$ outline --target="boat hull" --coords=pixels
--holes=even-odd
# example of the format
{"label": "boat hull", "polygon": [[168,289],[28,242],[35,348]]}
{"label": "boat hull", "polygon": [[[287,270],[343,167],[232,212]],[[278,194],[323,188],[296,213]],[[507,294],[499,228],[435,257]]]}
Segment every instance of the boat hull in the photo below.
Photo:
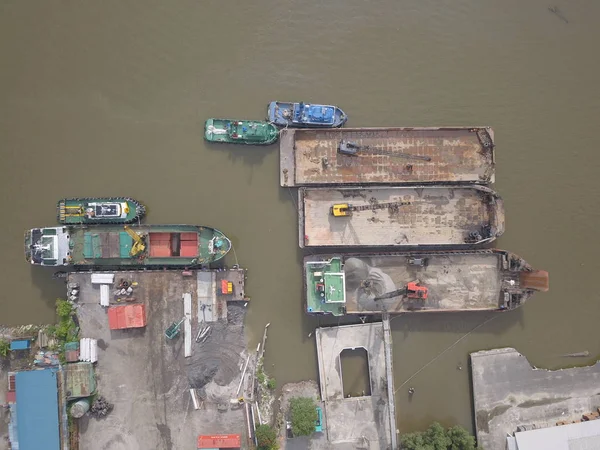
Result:
{"label": "boat hull", "polygon": [[209,265],[222,259],[231,249],[231,242],[222,232],[210,227],[187,225],[142,225],[129,228],[117,225],[100,225],[92,228],[76,226],[37,228],[25,232],[25,255],[27,261],[34,265],[82,268],[113,268],[130,267],[190,268]]}
{"label": "boat hull", "polygon": [[71,225],[83,224],[88,225],[115,224],[126,224],[140,221],[145,216],[146,210],[145,206],[138,201],[129,197],[104,197],[97,198],[92,197],[88,198],[69,198],[61,199],[57,204],[57,214],[58,222],[62,224]]}
{"label": "boat hull", "polygon": [[274,125],[268,122],[228,119],[208,119],[205,123],[205,139],[210,142],[252,145],[269,145],[275,143],[279,136],[279,131]]}
{"label": "boat hull", "polygon": [[[343,126],[347,120],[347,115],[339,108],[335,106],[323,105],[306,105],[290,102],[281,102],[273,101],[268,105],[267,116],[268,121],[280,127],[305,128],[335,128]],[[327,121],[311,119],[311,114],[303,115],[296,120],[294,112],[298,105],[302,105],[308,108],[320,109],[326,112]]]}
{"label": "boat hull", "polygon": [[[329,314],[334,315],[357,314],[361,315],[380,314],[385,311],[391,314],[419,312],[503,311],[518,308],[537,291],[548,291],[548,272],[535,270],[520,257],[507,251],[493,249],[480,250],[425,252],[363,253],[312,255],[304,258],[304,288],[306,312],[310,314]],[[412,281],[427,289],[427,296],[410,298],[401,290]]]}

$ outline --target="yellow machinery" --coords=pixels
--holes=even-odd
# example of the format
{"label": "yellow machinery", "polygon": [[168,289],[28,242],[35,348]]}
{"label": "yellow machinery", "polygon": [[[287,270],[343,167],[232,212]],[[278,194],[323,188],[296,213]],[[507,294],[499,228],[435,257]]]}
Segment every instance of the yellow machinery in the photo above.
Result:
{"label": "yellow machinery", "polygon": [[334,204],[330,209],[331,214],[335,217],[341,217],[350,216],[353,212],[358,211],[369,210],[388,209],[392,211],[396,211],[401,206],[407,206],[412,203],[408,201],[403,202],[375,203],[359,206],[353,206],[349,204],[345,203],[339,204]]}
{"label": "yellow machinery", "polygon": [[336,217],[339,217],[346,216],[350,215],[349,206],[348,204],[334,204],[331,208],[331,214]]}
{"label": "yellow machinery", "polygon": [[125,225],[124,229],[133,240],[133,244],[129,253],[133,256],[137,256],[145,251],[146,246],[142,237],[136,232],[132,230],[129,226]]}

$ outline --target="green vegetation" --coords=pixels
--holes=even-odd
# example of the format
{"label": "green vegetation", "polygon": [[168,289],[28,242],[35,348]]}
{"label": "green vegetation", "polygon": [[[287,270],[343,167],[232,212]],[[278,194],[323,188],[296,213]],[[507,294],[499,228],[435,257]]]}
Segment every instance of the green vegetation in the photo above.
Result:
{"label": "green vegetation", "polygon": [[276,388],[276,380],[273,378],[269,378],[267,382],[267,385],[268,389],[273,390]]}
{"label": "green vegetation", "polygon": [[8,340],[4,339],[0,339],[0,357],[6,357],[8,354],[10,350],[10,344]]}
{"label": "green vegetation", "polygon": [[300,436],[308,436],[315,432],[315,424],[318,418],[315,401],[311,398],[305,397],[297,397],[290,400],[290,416],[292,427],[292,433],[295,437]]}
{"label": "green vegetation", "polygon": [[443,426],[435,421],[426,431],[404,434],[401,438],[402,448],[408,450],[476,450],[475,438],[466,430],[458,425],[445,430]]}
{"label": "green vegetation", "polygon": [[48,328],[48,332],[54,335],[59,344],[59,355],[61,360],[64,359],[64,344],[71,341],[77,340],[78,336],[78,330],[72,318],[74,311],[71,303],[62,299],[56,299],[56,311],[59,321],[57,325]]}
{"label": "green vegetation", "polygon": [[257,446],[257,450],[277,450],[279,447],[277,440],[277,436],[275,430],[266,424],[261,424],[256,429],[256,436],[258,445]]}
{"label": "green vegetation", "polygon": [[262,366],[258,368],[257,375],[257,380],[259,384],[264,385],[266,381],[267,378],[265,374],[262,369]]}

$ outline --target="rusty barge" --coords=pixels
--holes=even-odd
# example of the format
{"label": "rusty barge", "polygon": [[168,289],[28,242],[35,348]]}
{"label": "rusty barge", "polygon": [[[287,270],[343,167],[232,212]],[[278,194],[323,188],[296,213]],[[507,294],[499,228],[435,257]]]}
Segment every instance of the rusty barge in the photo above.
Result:
{"label": "rusty barge", "polygon": [[409,312],[441,312],[509,310],[519,307],[537,291],[547,291],[549,287],[548,272],[532,269],[528,263],[518,256],[508,251],[486,250],[368,254],[337,254],[308,256],[304,258],[304,283],[306,312],[310,314],[329,314],[338,316],[348,314],[362,315],[387,313],[394,314]]}
{"label": "rusty barge", "polygon": [[298,205],[299,215],[299,244],[301,248],[328,247],[360,248],[369,247],[401,247],[407,249],[426,246],[432,249],[457,248],[469,248],[491,242],[504,233],[504,209],[502,199],[490,188],[478,185],[452,186],[381,187],[357,188],[300,188]]}
{"label": "rusty barge", "polygon": [[[488,184],[493,183],[495,174],[494,133],[491,127],[462,127],[424,128],[346,128],[322,130],[308,129],[286,129],[281,131],[280,146],[280,183],[282,187],[332,185],[423,184],[450,184],[463,183]],[[348,152],[348,145],[353,150]]]}

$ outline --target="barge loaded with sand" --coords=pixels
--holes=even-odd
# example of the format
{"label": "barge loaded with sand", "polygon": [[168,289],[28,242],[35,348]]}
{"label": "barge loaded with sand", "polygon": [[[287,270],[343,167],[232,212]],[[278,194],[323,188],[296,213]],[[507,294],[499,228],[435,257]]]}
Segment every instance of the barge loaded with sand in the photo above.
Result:
{"label": "barge loaded with sand", "polygon": [[356,185],[379,184],[438,184],[467,183],[488,184],[494,182],[495,163],[493,130],[489,127],[454,127],[450,128],[347,128],[323,130],[307,129],[285,129],[281,131],[280,146],[280,184],[284,187],[352,184]]}
{"label": "barge loaded with sand", "polygon": [[306,311],[311,314],[330,314],[338,316],[346,314],[379,314],[385,311],[391,313],[420,312],[509,310],[520,306],[537,291],[547,291],[549,287],[548,273],[540,270],[533,270],[529,264],[517,255],[501,250],[470,250],[468,251],[391,253],[375,254],[319,255],[309,256],[304,259],[304,280]]}
{"label": "barge loaded with sand", "polygon": [[494,191],[484,186],[469,185],[460,187],[436,186],[358,188],[299,188],[299,244],[301,248],[318,247],[388,247],[397,247],[468,248],[491,242],[504,233],[504,214],[503,201]]}
{"label": "barge loaded with sand", "polygon": [[213,228],[189,225],[142,225],[133,227],[113,225],[98,225],[91,228],[73,226],[35,228],[25,232],[25,259],[33,265],[52,266],[71,266],[77,269],[134,267],[155,268],[189,268],[208,265],[221,259],[228,253],[231,247],[231,242],[223,233]]}

